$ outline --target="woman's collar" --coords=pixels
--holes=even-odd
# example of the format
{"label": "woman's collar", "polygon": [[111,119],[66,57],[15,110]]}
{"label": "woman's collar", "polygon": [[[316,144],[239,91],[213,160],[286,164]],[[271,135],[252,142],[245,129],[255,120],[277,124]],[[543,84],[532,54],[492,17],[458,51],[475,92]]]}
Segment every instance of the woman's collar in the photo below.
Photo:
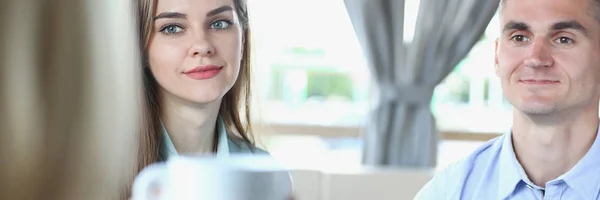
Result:
{"label": "woman's collar", "polygon": [[[218,136],[217,149],[216,156],[219,158],[224,157],[228,157],[230,154],[229,140],[228,136],[224,122],[220,116],[217,119],[217,127],[216,125]],[[160,123],[161,129],[161,133],[163,137],[162,143],[160,151],[161,157],[165,160],[172,156],[177,156],[178,154],[166,129],[161,119]]]}

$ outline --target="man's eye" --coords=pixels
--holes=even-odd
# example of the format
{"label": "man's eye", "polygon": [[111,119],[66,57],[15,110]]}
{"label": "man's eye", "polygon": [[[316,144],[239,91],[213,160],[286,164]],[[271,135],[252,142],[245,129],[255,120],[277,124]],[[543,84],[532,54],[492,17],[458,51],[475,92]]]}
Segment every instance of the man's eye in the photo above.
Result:
{"label": "man's eye", "polygon": [[511,36],[511,40],[512,40],[516,42],[528,42],[529,40],[529,38],[525,36],[521,35],[516,35],[512,37]]}
{"label": "man's eye", "polygon": [[555,42],[561,44],[570,44],[574,43],[573,39],[566,37],[560,37],[556,39],[555,38]]}

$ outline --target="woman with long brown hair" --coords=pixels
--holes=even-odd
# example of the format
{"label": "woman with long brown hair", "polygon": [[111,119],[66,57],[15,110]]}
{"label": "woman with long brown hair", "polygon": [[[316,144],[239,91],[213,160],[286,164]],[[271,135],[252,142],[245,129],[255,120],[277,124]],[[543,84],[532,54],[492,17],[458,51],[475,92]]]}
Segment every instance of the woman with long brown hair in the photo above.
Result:
{"label": "woman with long brown hair", "polygon": [[226,156],[230,153],[266,153],[255,147],[251,134],[250,103],[251,92],[250,87],[250,41],[246,0],[196,0],[192,1],[170,0],[138,0],[138,11],[140,27],[140,43],[143,60],[142,68],[144,96],[140,139],[136,173],[148,165],[178,154],[201,154],[212,153],[218,156]]}

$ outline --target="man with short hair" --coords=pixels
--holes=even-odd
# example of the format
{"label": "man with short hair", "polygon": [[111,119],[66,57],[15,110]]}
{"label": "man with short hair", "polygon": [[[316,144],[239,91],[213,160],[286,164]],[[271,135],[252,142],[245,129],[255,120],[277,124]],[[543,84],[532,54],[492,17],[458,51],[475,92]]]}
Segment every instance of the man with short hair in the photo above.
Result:
{"label": "man with short hair", "polygon": [[510,132],[488,142],[464,159],[452,164],[434,177],[416,196],[416,200],[463,199],[483,200],[492,199],[596,200],[600,197],[600,137],[597,138],[599,123],[600,79],[600,8],[597,0],[503,0],[500,7],[501,36],[496,40],[495,55],[496,73],[501,81],[502,89],[507,99],[514,107],[513,124]]}

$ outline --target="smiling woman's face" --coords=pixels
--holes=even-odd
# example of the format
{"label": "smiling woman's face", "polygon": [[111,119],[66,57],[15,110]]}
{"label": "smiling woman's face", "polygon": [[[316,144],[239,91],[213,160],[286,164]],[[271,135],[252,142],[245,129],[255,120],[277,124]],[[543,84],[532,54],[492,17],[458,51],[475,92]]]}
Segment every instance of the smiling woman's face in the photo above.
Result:
{"label": "smiling woman's face", "polygon": [[158,0],[154,21],[153,31],[148,44],[148,59],[152,73],[159,85],[159,91],[162,96],[177,97],[183,100],[201,104],[210,103],[221,99],[232,87],[235,83],[239,74],[242,55],[243,31],[235,11],[235,6],[233,0]]}

